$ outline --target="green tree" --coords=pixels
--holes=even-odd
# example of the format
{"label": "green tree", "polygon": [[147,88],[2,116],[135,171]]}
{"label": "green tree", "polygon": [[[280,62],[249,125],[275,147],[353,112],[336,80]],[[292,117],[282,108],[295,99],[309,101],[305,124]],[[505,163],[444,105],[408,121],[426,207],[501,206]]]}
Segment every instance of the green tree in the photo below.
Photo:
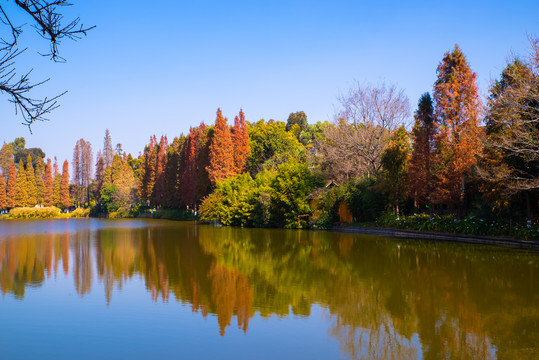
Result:
{"label": "green tree", "polygon": [[316,185],[321,185],[320,179],[313,174],[306,164],[297,162],[288,162],[278,166],[278,173],[271,183],[271,220],[273,225],[277,227],[294,228],[298,228],[298,216],[303,215],[308,215],[312,212],[309,206],[307,197]]}
{"label": "green tree", "polygon": [[[299,112],[290,113],[290,114],[287,120],[286,127],[286,131],[290,131],[293,127],[294,125],[298,125],[299,127],[300,132],[305,131],[307,128],[308,124],[307,119],[307,115],[302,111],[297,111]],[[298,132],[298,136],[299,138],[299,134]]]}
{"label": "green tree", "polygon": [[392,135],[388,145],[384,151],[381,160],[382,164],[381,185],[384,190],[388,195],[389,200],[394,204],[395,213],[398,218],[399,214],[399,204],[407,198],[408,183],[407,172],[407,166],[411,151],[409,135],[404,126],[400,126]]}

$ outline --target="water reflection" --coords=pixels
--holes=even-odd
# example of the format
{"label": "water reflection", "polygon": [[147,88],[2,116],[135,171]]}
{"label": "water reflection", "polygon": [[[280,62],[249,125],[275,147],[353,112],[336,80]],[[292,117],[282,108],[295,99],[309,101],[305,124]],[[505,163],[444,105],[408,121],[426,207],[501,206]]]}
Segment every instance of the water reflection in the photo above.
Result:
{"label": "water reflection", "polygon": [[90,293],[93,286],[104,286],[107,305],[112,302],[113,289],[121,290],[123,285],[135,276],[142,278],[152,300],[168,302],[171,298],[189,306],[203,316],[216,314],[220,334],[225,335],[227,327],[234,324],[245,332],[249,330],[249,320],[255,315],[309,317],[313,303],[326,308],[329,315],[328,334],[338,340],[342,350],[353,358],[483,358],[536,358],[539,339],[538,254],[501,249],[420,242],[407,242],[338,233],[219,228],[180,223],[149,223],[144,227],[114,226],[68,227],[19,235],[14,230],[0,235],[0,290],[23,300],[26,288],[39,286],[61,271],[73,277],[74,288],[81,297]]}

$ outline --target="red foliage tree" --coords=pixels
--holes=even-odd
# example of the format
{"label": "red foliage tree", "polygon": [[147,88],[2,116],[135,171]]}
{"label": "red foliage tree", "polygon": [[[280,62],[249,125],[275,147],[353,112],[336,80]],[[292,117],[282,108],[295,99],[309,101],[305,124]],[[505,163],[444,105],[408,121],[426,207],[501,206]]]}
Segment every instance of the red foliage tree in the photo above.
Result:
{"label": "red foliage tree", "polygon": [[242,173],[247,171],[247,161],[250,153],[249,136],[244,114],[241,108],[240,110],[239,116],[240,117],[236,116],[234,126],[232,132],[233,149],[234,167],[234,171],[237,173]]}
{"label": "red foliage tree", "polygon": [[155,187],[153,192],[154,196],[154,201],[156,205],[164,205],[166,201],[167,194],[165,194],[166,186],[166,180],[165,175],[167,155],[166,151],[168,146],[167,136],[162,136],[157,149],[155,170]]}
{"label": "red foliage tree", "polygon": [[230,129],[227,123],[227,119],[223,117],[220,109],[218,109],[215,124],[213,136],[209,148],[209,164],[206,168],[210,181],[214,184],[218,181],[226,179],[226,178],[235,174],[234,167],[233,148]]}
{"label": "red foliage tree", "polygon": [[199,134],[198,128],[190,128],[190,131],[186,138],[185,148],[183,154],[183,161],[184,167],[182,177],[182,187],[181,189],[183,202],[188,206],[192,208],[196,205],[196,180],[197,158],[198,157],[197,146]]}
{"label": "red foliage tree", "polygon": [[156,173],[157,159],[156,146],[157,140],[155,135],[150,138],[150,144],[145,147],[143,158],[142,171],[142,178],[140,192],[141,199],[148,204],[153,206],[154,205],[152,197],[156,179]]}
{"label": "red foliage tree", "polygon": [[435,113],[436,121],[438,125],[435,137],[436,185],[434,194],[437,201],[448,205],[463,204],[465,191],[465,178],[470,175],[472,166],[476,163],[476,156],[481,152],[484,133],[479,126],[481,106],[476,85],[476,74],[470,68],[464,55],[456,45],[451,53],[446,53],[437,70],[438,76],[434,87]]}

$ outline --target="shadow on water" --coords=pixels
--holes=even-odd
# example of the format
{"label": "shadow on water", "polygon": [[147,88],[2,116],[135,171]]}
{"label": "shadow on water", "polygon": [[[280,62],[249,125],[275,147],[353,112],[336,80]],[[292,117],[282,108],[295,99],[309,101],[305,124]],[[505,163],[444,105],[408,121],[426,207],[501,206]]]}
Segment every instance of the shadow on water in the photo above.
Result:
{"label": "shadow on water", "polygon": [[535,358],[539,342],[539,254],[503,248],[444,243],[407,241],[340,233],[257,229],[220,228],[189,223],[138,221],[110,222],[99,220],[77,222],[55,222],[18,223],[27,230],[18,232],[16,222],[0,231],[0,290],[23,301],[26,288],[39,286],[59,272],[72,275],[76,292],[81,296],[88,294],[96,284],[105,288],[105,302],[111,303],[114,288],[119,290],[134,277],[141,277],[152,300],[168,302],[172,298],[204,316],[216,314],[221,336],[233,323],[247,333],[250,319],[256,314],[262,317],[310,317],[313,305],[328,309],[328,335],[337,339],[342,350],[353,358]]}

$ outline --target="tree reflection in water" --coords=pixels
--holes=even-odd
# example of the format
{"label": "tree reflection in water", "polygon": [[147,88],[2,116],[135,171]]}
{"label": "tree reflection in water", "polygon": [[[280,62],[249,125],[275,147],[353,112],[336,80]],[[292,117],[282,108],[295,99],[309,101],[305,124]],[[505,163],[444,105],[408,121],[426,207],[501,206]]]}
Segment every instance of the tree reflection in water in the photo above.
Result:
{"label": "tree reflection in water", "polygon": [[0,239],[0,290],[23,300],[26,286],[38,286],[57,273],[60,262],[65,273],[72,272],[76,291],[82,296],[90,292],[95,277],[104,286],[107,305],[112,301],[113,289],[121,290],[124,283],[135,276],[141,277],[153,300],[168,302],[171,297],[203,315],[216,314],[220,333],[223,337],[236,316],[237,327],[247,333],[252,316],[310,316],[313,303],[328,310],[330,326],[329,335],[338,339],[342,350],[353,358],[501,358],[533,358],[537,351],[539,328],[538,255],[505,249],[424,242],[400,241],[340,233],[221,228],[172,223],[156,226],[150,227],[81,229],[73,232],[63,231],[16,236],[12,233]]}

